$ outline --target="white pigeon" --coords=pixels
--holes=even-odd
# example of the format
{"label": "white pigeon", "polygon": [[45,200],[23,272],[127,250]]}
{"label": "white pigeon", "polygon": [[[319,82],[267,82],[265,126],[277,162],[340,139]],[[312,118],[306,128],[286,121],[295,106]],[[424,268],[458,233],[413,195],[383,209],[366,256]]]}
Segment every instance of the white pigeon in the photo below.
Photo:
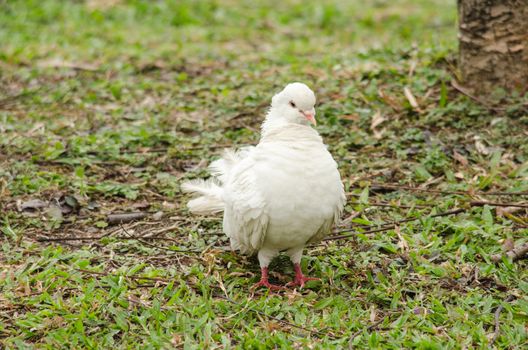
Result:
{"label": "white pigeon", "polygon": [[221,159],[214,161],[210,166],[212,178],[208,180],[195,180],[182,184],[182,191],[198,193],[198,197],[189,201],[188,206],[191,212],[201,214],[224,212],[223,227],[233,249],[245,254],[258,254],[261,270],[261,279],[254,287],[263,286],[273,289],[282,289],[268,282],[268,267],[272,259],[283,251],[290,257],[295,269],[295,280],[287,285],[304,287],[305,282],[315,279],[304,276],[300,264],[304,247],[310,243],[319,241],[330,232],[334,223],[339,219],[346,200],[343,185],[336,164],[319,134],[309,124],[316,125],[314,105],[317,101],[312,90],[304,84],[296,82],[288,85],[272,98],[271,106],[262,127],[261,138],[257,146],[244,148],[240,151],[226,150]]}

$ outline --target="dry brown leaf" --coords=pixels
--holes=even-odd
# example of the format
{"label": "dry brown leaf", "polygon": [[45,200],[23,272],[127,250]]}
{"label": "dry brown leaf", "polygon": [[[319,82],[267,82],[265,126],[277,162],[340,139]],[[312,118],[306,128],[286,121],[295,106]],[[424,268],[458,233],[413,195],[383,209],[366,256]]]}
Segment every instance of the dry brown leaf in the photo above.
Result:
{"label": "dry brown leaf", "polygon": [[169,210],[173,210],[177,209],[177,205],[171,202],[163,201],[162,204],[163,207]]}
{"label": "dry brown leaf", "polygon": [[268,321],[264,323],[264,325],[265,329],[269,332],[272,333],[276,331],[280,330],[283,328],[281,324],[277,322],[273,321]]}
{"label": "dry brown leaf", "polygon": [[404,94],[413,109],[418,110],[419,110],[419,106],[412,92],[409,87],[404,87]]}
{"label": "dry brown leaf", "polygon": [[370,310],[370,314],[369,318],[371,323],[375,323],[377,316],[377,311],[375,307],[373,306],[371,306]]}
{"label": "dry brown leaf", "polygon": [[490,152],[489,148],[485,146],[483,142],[479,139],[478,138],[475,142],[475,146],[478,152],[484,155],[489,155],[490,153]]}
{"label": "dry brown leaf", "polygon": [[26,211],[24,210],[30,211],[34,211],[40,209],[42,209],[48,207],[48,202],[45,202],[39,199],[32,199],[30,200],[22,203],[18,203],[18,210],[21,211]]}
{"label": "dry brown leaf", "polygon": [[7,198],[7,197],[10,193],[10,192],[7,186],[7,181],[4,179],[0,178],[0,198]]}
{"label": "dry brown leaf", "polygon": [[409,250],[409,246],[407,242],[401,233],[400,227],[396,225],[394,229],[399,239],[399,241],[397,245],[402,251],[402,252],[406,252]]}
{"label": "dry brown leaf", "polygon": [[408,76],[411,77],[413,76],[415,70],[417,65],[417,61],[416,60],[412,60],[410,66]]}
{"label": "dry brown leaf", "polygon": [[384,133],[385,129],[379,130],[377,130],[377,127],[385,121],[387,120],[387,119],[383,117],[380,111],[378,110],[372,117],[370,129],[373,131],[374,136],[376,139],[380,139]]}
{"label": "dry brown leaf", "polygon": [[468,165],[468,161],[467,158],[455,151],[453,151],[453,158],[463,165],[463,166],[467,166]]}
{"label": "dry brown leaf", "polygon": [[384,133],[385,133],[386,129],[386,128],[381,129],[383,130],[374,130],[374,135],[375,139],[379,139],[378,140],[382,138]]}
{"label": "dry brown leaf", "polygon": [[379,96],[389,105],[397,112],[403,110],[403,106],[395,99],[392,97],[388,95],[380,88],[378,91]]}
{"label": "dry brown leaf", "polygon": [[228,297],[229,299],[229,295],[223,283],[222,277],[221,277],[219,272],[215,270],[213,273],[213,275],[215,279],[218,283],[218,285],[223,292],[227,299]]}
{"label": "dry brown leaf", "polygon": [[152,215],[153,220],[154,220],[158,221],[162,219],[164,215],[164,212],[162,211],[157,211],[156,213]]}
{"label": "dry brown leaf", "polygon": [[178,347],[182,345],[183,343],[183,336],[179,334],[173,334],[171,341],[171,344],[176,347]]}
{"label": "dry brown leaf", "polygon": [[507,238],[503,241],[502,246],[503,251],[507,252],[511,251],[515,248],[514,241],[510,236],[509,238]]}
{"label": "dry brown leaf", "polygon": [[376,111],[376,113],[372,116],[371,127],[372,131],[374,129],[386,120],[383,116],[382,116],[380,111]]}
{"label": "dry brown leaf", "polygon": [[461,172],[456,172],[454,175],[455,178],[462,180],[464,179],[464,174]]}

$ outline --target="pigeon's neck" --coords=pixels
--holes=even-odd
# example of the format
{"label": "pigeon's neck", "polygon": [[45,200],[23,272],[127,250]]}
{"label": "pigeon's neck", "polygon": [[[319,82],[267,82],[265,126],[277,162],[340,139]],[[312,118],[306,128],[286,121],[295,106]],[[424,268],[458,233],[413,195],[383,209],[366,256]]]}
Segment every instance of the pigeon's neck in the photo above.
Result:
{"label": "pigeon's neck", "polygon": [[284,117],[284,113],[279,109],[271,108],[268,113],[261,127],[261,133],[262,137],[266,136],[266,135],[273,131],[289,126],[296,125],[300,125],[309,127],[308,120],[305,124],[293,122]]}
{"label": "pigeon's neck", "polygon": [[263,123],[261,129],[261,141],[268,140],[272,140],[276,141],[280,140],[287,141],[294,141],[295,143],[310,142],[323,142],[316,130],[307,125],[296,123],[292,123],[278,114],[274,114],[273,111],[270,111]]}
{"label": "pigeon's neck", "polygon": [[278,115],[272,111],[270,111],[267,115],[261,127],[261,131],[262,137],[266,136],[266,134],[268,134],[274,130],[280,129],[288,124],[288,121],[284,118]]}

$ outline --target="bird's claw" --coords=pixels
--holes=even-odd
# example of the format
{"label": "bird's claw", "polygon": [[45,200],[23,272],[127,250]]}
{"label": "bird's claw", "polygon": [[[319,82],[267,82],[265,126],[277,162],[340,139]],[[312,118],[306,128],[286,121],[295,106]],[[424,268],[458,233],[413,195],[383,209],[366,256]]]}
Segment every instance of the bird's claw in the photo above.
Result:
{"label": "bird's claw", "polygon": [[260,287],[264,287],[270,289],[268,290],[275,291],[284,290],[285,288],[281,286],[272,284],[267,280],[260,280],[260,281],[254,284],[251,288],[251,290],[254,290]]}
{"label": "bird's claw", "polygon": [[299,276],[296,276],[294,280],[295,281],[290,282],[286,284],[286,287],[298,287],[303,288],[306,282],[311,281],[321,281],[321,279],[319,278],[307,277],[303,275]]}

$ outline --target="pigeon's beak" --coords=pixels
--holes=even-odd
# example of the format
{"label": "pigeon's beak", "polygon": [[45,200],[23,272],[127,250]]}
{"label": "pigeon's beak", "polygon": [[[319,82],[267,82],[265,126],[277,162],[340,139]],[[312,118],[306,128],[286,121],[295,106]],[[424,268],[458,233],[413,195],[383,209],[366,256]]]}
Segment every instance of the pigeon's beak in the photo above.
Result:
{"label": "pigeon's beak", "polygon": [[307,120],[315,126],[317,125],[315,118],[315,111],[313,110],[311,111],[303,112],[303,114]]}

